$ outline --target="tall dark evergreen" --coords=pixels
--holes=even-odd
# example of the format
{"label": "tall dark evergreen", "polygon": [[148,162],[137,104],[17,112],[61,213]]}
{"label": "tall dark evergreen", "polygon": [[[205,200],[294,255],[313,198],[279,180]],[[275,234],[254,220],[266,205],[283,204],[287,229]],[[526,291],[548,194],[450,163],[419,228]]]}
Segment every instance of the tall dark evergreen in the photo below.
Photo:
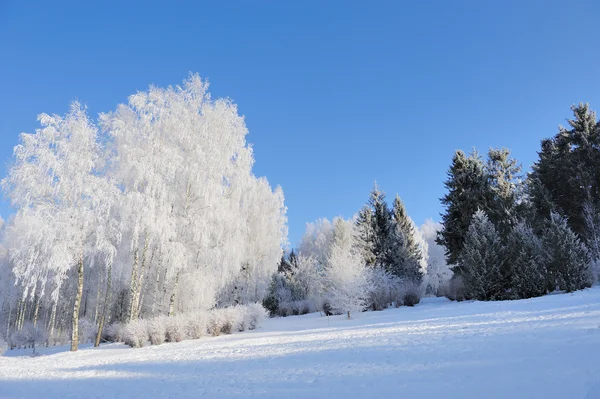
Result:
{"label": "tall dark evergreen", "polygon": [[420,284],[422,280],[422,273],[420,263],[422,256],[421,249],[415,239],[415,228],[414,224],[407,214],[403,203],[398,195],[397,195],[394,201],[392,213],[392,222],[387,246],[388,250],[387,271],[405,281],[415,284]]}
{"label": "tall dark evergreen", "polygon": [[366,263],[371,266],[378,266],[387,267],[388,255],[388,245],[391,228],[392,215],[387,203],[385,194],[375,183],[368,202],[359,213],[357,221],[357,228],[362,247],[361,249]]}
{"label": "tall dark evergreen", "polygon": [[443,226],[435,241],[446,249],[447,264],[456,266],[452,269],[460,275],[460,266],[457,266],[459,257],[464,245],[465,236],[470,225],[472,217],[478,209],[483,209],[487,208],[488,181],[485,169],[485,165],[479,154],[475,151],[468,156],[463,151],[457,150],[453,158],[451,166],[447,174],[445,185],[448,192],[441,200],[445,208],[445,212],[441,215]]}
{"label": "tall dark evergreen", "polygon": [[588,240],[585,223],[584,204],[590,203],[597,207],[600,203],[600,125],[596,120],[596,113],[590,110],[588,104],[580,104],[572,107],[574,119],[568,121],[570,129],[559,127],[559,132],[552,138],[542,141],[541,149],[538,161],[534,164],[533,171],[529,177],[529,188],[531,199],[535,207],[537,215],[537,227],[543,226],[543,221],[549,219],[551,212],[557,212],[566,217],[569,225],[584,240]]}

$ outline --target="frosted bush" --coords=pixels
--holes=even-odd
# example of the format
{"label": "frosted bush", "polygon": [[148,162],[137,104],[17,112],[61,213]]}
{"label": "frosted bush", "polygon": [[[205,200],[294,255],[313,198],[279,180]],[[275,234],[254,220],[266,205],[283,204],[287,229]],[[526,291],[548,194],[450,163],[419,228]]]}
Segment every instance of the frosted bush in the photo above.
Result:
{"label": "frosted bush", "polygon": [[388,307],[394,300],[397,295],[398,288],[400,284],[398,279],[383,269],[383,268],[378,267],[370,270],[371,290],[369,294],[369,299],[371,310],[382,310]]}
{"label": "frosted bush", "polygon": [[186,323],[185,330],[185,334],[187,339],[199,339],[207,334],[208,324],[208,315],[204,312],[196,312],[188,316]]}
{"label": "frosted bush", "polygon": [[114,342],[124,342],[125,330],[125,325],[121,323],[114,323],[112,324],[106,328],[106,334],[109,341]]}
{"label": "frosted bush", "polygon": [[97,327],[94,323],[87,319],[79,319],[79,343],[86,343],[95,341],[96,336],[97,332]]}
{"label": "frosted bush", "polygon": [[176,316],[167,318],[166,325],[166,342],[180,342],[185,339],[186,323],[186,319],[182,316]]}
{"label": "frosted bush", "polygon": [[150,320],[148,323],[148,337],[151,345],[159,345],[165,342],[166,338],[168,320],[166,316],[161,316]]}
{"label": "frosted bush", "polygon": [[69,334],[65,331],[55,331],[52,336],[48,338],[48,345],[54,346],[67,344],[70,340],[71,339]]}
{"label": "frosted bush", "polygon": [[124,334],[123,339],[125,344],[131,347],[136,348],[143,347],[148,338],[147,327],[147,322],[143,320],[133,320],[125,325],[124,330]]}
{"label": "frosted bush", "polygon": [[30,322],[26,322],[21,330],[13,332],[10,337],[10,341],[11,347],[15,347],[19,348],[26,347],[33,347],[33,352],[35,355],[35,348],[36,344],[41,344],[46,342],[48,336],[45,330],[39,325],[35,326]]}
{"label": "frosted bush", "polygon": [[268,317],[268,312],[259,302],[247,305],[239,305],[207,311],[184,314],[173,317],[161,316],[146,320],[137,320],[124,325],[116,323],[107,328],[106,332],[112,342],[117,342],[121,341],[132,347],[142,347],[148,339],[152,345],[158,345],[164,342],[178,342],[190,339],[198,339],[207,335],[215,336],[256,329],[260,323]]}
{"label": "frosted bush", "polygon": [[245,323],[248,330],[253,330],[257,328],[259,324],[263,322],[264,320],[268,318],[268,313],[266,309],[262,305],[258,303],[246,305],[246,311],[245,313],[246,319]]}

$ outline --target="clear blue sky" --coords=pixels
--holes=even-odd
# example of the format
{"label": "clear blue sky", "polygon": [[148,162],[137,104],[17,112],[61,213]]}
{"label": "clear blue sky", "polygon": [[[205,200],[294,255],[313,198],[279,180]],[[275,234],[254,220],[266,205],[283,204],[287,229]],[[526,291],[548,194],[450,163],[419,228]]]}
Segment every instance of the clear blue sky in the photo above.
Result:
{"label": "clear blue sky", "polygon": [[[288,210],[291,243],[296,246],[306,223],[320,217],[351,216],[365,202],[374,179],[391,197],[398,192],[418,225],[430,216],[438,220],[441,209],[438,198],[444,194],[443,181],[454,150],[506,145],[527,168],[535,159],[541,138],[552,136],[570,114],[569,105],[584,100],[600,111],[600,2],[596,1],[355,1],[159,1],[0,1],[0,155],[3,176],[20,132],[35,130],[37,113],[63,113],[74,98],[87,104],[92,115],[113,109],[129,95],[150,85],[179,84],[191,70],[210,80],[213,96],[230,96],[245,116],[256,155],[255,173],[284,188]],[[4,201],[0,206],[0,214],[6,218],[11,211]]]}

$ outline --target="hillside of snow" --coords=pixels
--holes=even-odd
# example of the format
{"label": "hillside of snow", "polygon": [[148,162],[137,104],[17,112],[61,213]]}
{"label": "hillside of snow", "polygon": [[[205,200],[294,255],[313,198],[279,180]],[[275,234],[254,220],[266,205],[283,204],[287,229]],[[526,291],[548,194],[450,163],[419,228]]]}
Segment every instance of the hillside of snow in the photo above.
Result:
{"label": "hillside of snow", "polygon": [[176,398],[393,398],[577,398],[600,399],[600,286],[583,291],[518,301],[454,303],[444,299],[426,299],[416,307],[363,313],[348,321],[343,316],[325,317],[318,314],[268,320],[256,331],[180,343],[134,349],[118,344],[105,345],[97,350],[86,345],[77,353],[66,352],[67,348],[41,348],[42,357],[28,357],[29,351],[9,351],[0,358],[0,398],[144,398],[153,397]]}

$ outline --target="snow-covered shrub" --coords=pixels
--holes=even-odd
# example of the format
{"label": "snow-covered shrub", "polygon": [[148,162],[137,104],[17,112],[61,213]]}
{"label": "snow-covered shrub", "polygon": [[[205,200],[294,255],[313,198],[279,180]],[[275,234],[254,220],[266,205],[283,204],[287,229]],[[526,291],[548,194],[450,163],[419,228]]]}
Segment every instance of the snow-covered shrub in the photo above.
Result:
{"label": "snow-covered shrub", "polygon": [[79,320],[79,343],[83,343],[94,342],[97,332],[97,327],[94,323],[87,319],[83,318]]}
{"label": "snow-covered shrub", "polygon": [[455,274],[451,279],[442,286],[441,291],[444,296],[451,300],[456,301],[461,301],[466,300],[471,298],[467,295],[462,277]]}
{"label": "snow-covered shrub", "polygon": [[207,334],[208,326],[208,317],[206,312],[195,312],[187,317],[185,329],[185,334],[187,339],[199,339]]}
{"label": "snow-covered shrub", "polygon": [[12,333],[10,338],[12,347],[29,347],[33,348],[33,352],[35,355],[35,348],[36,344],[45,343],[48,337],[47,332],[39,325],[35,325],[31,322],[26,322],[23,326],[21,330],[16,331]]}
{"label": "snow-covered shrub", "polygon": [[256,329],[258,325],[262,322],[268,317],[268,313],[265,308],[258,303],[250,304],[245,306],[245,313],[244,311],[246,329],[251,330]]}
{"label": "snow-covered shrub", "polygon": [[369,276],[371,283],[371,288],[369,295],[370,308],[376,311],[385,309],[394,301],[395,291],[397,291],[399,284],[399,280],[395,277],[380,267],[376,267],[369,270]]}
{"label": "snow-covered shrub", "polygon": [[143,347],[147,340],[148,336],[147,322],[143,320],[133,320],[126,324],[124,328],[124,333],[123,340],[125,344],[131,347],[136,348]]}
{"label": "snow-covered shrub", "polygon": [[221,310],[222,309],[216,309],[211,311],[208,318],[208,327],[207,329],[209,334],[213,336],[220,336],[225,326],[225,330],[227,329],[226,324],[225,316]]}
{"label": "snow-covered shrub", "polygon": [[124,342],[124,338],[126,333],[125,328],[125,324],[117,322],[112,324],[105,329],[107,340],[111,342]]}
{"label": "snow-covered shrub", "polygon": [[152,319],[148,321],[148,337],[151,345],[159,345],[165,342],[168,322],[167,316],[160,316]]}
{"label": "snow-covered shrub", "polygon": [[169,317],[166,321],[166,333],[165,337],[167,342],[180,342],[185,339],[186,335],[186,321],[184,316],[178,315],[179,316]]}
{"label": "snow-covered shrub", "polygon": [[53,346],[65,345],[69,342],[71,338],[67,331],[62,330],[60,331],[54,331],[53,335],[48,338],[48,345]]}

